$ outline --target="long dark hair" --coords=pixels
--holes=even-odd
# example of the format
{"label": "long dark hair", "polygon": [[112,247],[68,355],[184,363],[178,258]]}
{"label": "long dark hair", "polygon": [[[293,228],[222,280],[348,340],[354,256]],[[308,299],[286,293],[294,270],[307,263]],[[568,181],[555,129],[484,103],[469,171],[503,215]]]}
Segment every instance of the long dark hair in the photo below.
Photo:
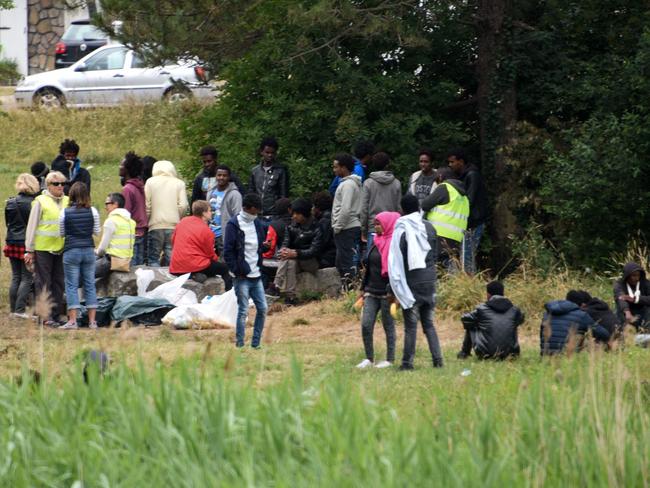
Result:
{"label": "long dark hair", "polygon": [[90,193],[89,195],[88,187],[82,182],[75,182],[71,187],[69,193],[69,206],[79,208],[89,208],[91,205]]}

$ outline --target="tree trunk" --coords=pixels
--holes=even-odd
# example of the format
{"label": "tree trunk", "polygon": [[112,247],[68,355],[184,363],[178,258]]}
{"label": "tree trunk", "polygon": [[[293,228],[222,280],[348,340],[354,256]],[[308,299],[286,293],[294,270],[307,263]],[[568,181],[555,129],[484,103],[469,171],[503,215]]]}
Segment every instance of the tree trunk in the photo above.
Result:
{"label": "tree trunk", "polygon": [[480,145],[482,170],[491,198],[493,212],[488,231],[492,238],[493,245],[490,264],[492,268],[498,270],[505,265],[510,256],[509,236],[517,231],[517,225],[505,192],[509,185],[505,161],[501,149],[510,142],[517,117],[515,79],[514,69],[511,64],[511,45],[513,0],[478,0],[477,19],[478,57],[477,67],[478,87],[477,92],[480,129]]}

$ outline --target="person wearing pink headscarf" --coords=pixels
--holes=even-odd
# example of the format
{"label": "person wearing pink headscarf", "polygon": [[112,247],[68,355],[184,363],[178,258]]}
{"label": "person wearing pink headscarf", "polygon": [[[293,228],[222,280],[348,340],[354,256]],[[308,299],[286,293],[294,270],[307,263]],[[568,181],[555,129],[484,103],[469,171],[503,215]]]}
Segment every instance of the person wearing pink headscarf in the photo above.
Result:
{"label": "person wearing pink headscarf", "polygon": [[[356,368],[367,368],[373,366],[380,368],[390,367],[394,361],[396,336],[394,320],[390,313],[390,303],[387,297],[387,292],[389,283],[388,272],[388,255],[395,222],[400,218],[399,212],[381,212],[374,218],[374,228],[376,235],[368,252],[366,260],[366,268],[361,287],[361,294],[363,298],[362,329],[362,335],[366,358]],[[374,359],[373,335],[375,322],[380,309],[387,343],[387,355],[386,360],[375,364]]]}

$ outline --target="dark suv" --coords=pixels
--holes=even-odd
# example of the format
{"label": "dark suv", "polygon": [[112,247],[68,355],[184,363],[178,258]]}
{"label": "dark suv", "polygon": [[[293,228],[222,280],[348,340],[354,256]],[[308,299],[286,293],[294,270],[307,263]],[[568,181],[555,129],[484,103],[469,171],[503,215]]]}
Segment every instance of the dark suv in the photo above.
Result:
{"label": "dark suv", "polygon": [[70,66],[89,53],[104,45],[108,42],[107,36],[96,27],[91,24],[89,20],[78,20],[72,22],[60,40],[56,45],[55,58],[55,68],[61,68]]}

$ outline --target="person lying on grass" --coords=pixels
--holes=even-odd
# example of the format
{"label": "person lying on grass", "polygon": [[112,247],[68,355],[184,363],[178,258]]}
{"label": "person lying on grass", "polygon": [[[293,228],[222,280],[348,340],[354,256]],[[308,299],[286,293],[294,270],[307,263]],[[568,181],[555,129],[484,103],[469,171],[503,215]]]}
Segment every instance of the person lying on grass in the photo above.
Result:
{"label": "person lying on grass", "polygon": [[506,358],[520,355],[520,348],[518,342],[518,327],[524,322],[524,314],[505,297],[503,284],[497,281],[489,282],[486,288],[487,294],[487,301],[479,305],[474,311],[464,314],[461,319],[466,332],[461,350],[457,356],[460,360],[470,356],[473,348],[478,359],[506,359]]}
{"label": "person lying on grass", "polygon": [[389,285],[388,272],[388,254],[395,224],[400,217],[399,212],[380,212],[374,219],[374,231],[375,235],[365,261],[365,272],[362,280],[360,297],[363,301],[363,311],[361,324],[364,347],[366,358],[358,364],[356,368],[365,368],[373,366],[374,362],[373,338],[374,326],[380,309],[382,322],[386,336],[387,349],[386,360],[374,365],[378,368],[383,368],[391,366],[395,358],[395,348],[396,336],[394,320],[390,313],[390,303],[388,299],[387,290]]}

